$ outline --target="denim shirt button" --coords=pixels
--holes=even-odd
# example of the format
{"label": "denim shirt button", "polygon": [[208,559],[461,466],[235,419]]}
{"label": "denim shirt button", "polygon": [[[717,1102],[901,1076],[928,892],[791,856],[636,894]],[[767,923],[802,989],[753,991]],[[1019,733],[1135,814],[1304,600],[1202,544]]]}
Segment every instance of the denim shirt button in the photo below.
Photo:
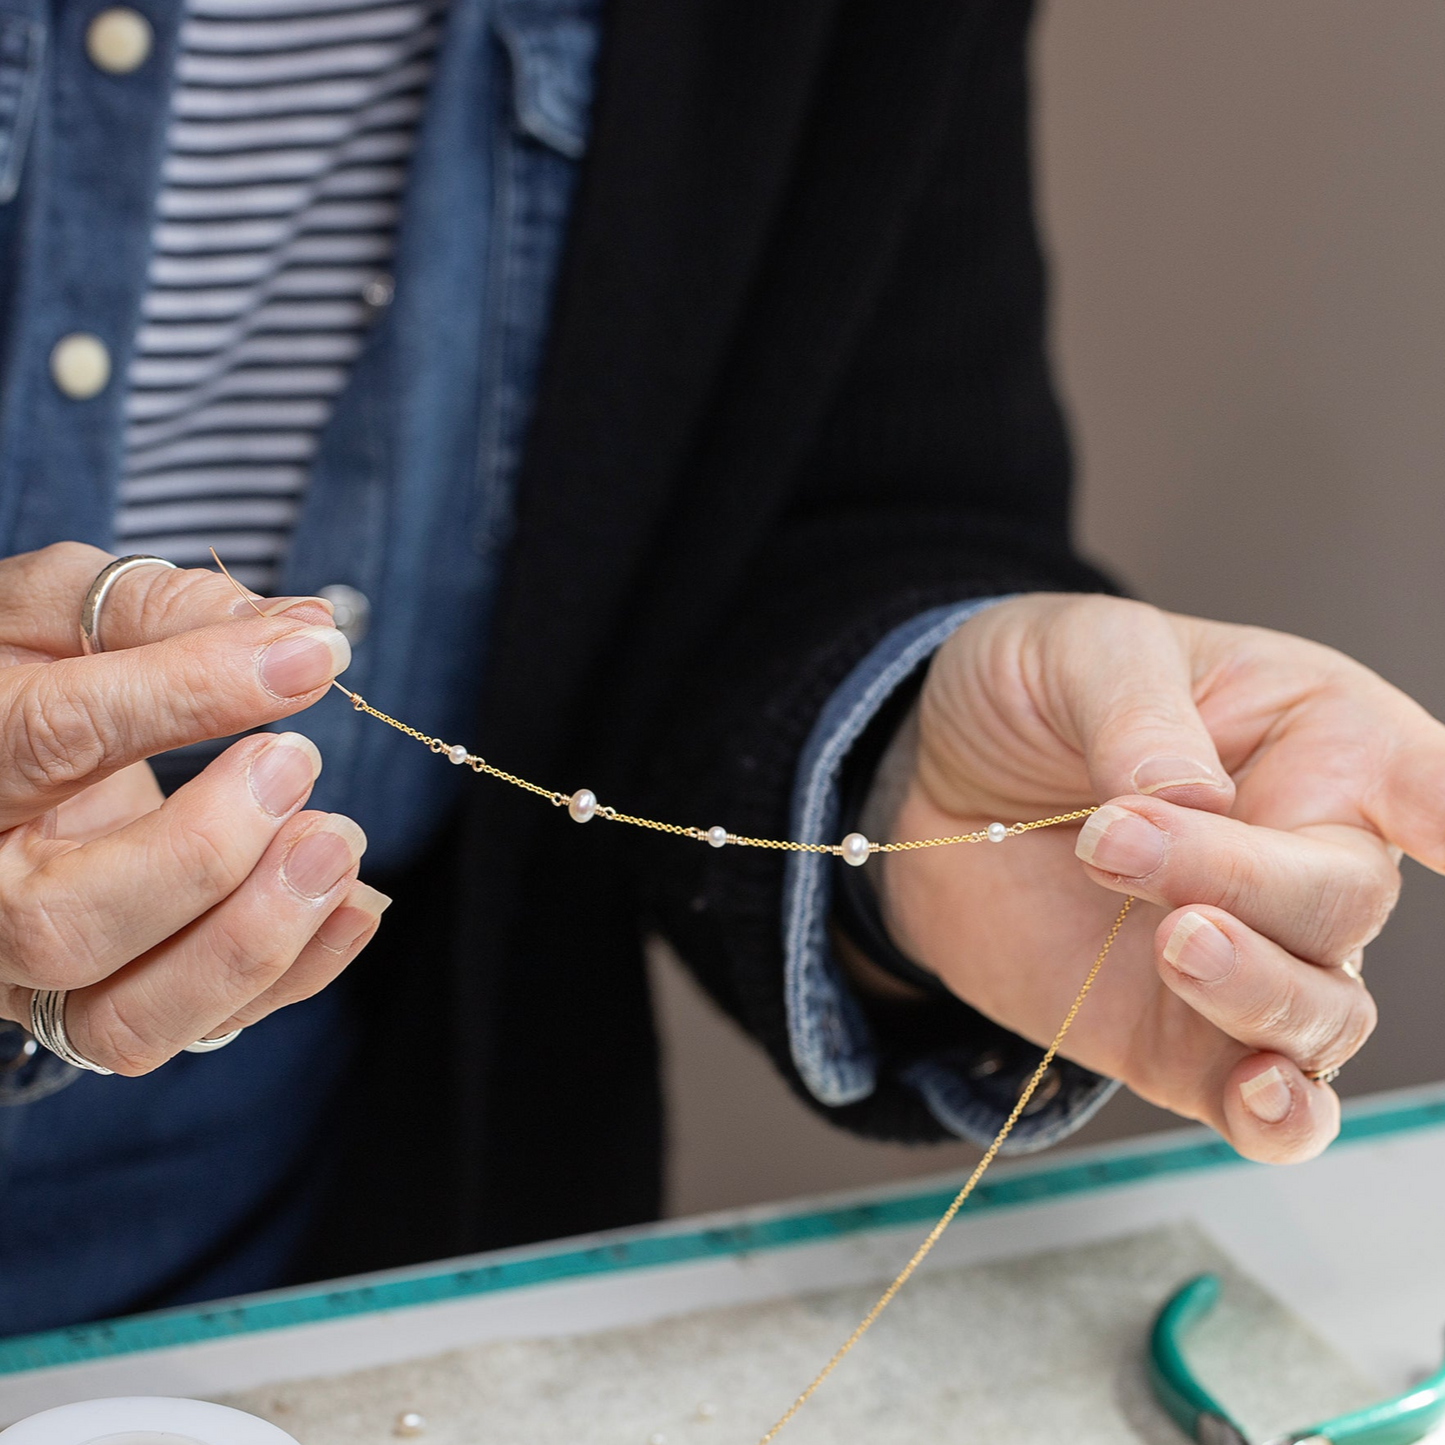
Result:
{"label": "denim shirt button", "polygon": [[375,276],[366,282],[362,289],[362,299],[365,305],[373,311],[378,311],[390,305],[394,299],[395,293],[394,279],[391,275],[383,273]]}
{"label": "denim shirt button", "polygon": [[58,389],[66,396],[76,400],[90,399],[104,390],[110,378],[111,364],[109,351],[103,342],[92,334],[80,332],[65,335],[54,345],[49,358],[51,375]]}
{"label": "denim shirt button", "polygon": [[126,7],[112,7],[102,11],[93,18],[86,30],[85,47],[90,60],[99,70],[116,75],[132,73],[142,65],[152,50],[153,34],[149,21],[136,10]]}
{"label": "denim shirt button", "polygon": [[345,584],[333,584],[320,588],[316,594],[333,605],[335,626],[351,644],[357,644],[363,639],[369,628],[371,605],[366,595],[357,589]]}

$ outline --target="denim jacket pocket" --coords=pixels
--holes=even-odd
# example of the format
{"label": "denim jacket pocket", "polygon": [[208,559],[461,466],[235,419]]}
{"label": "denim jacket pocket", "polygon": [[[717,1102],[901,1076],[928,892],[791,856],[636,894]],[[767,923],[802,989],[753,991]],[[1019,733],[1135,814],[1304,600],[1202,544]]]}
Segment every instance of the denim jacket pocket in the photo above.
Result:
{"label": "denim jacket pocket", "polygon": [[0,10],[0,204],[10,201],[17,192],[26,149],[39,98],[45,31],[40,23],[26,16]]}
{"label": "denim jacket pocket", "polygon": [[495,26],[511,60],[514,117],[518,130],[572,160],[580,159],[586,150],[591,109],[594,67],[600,31],[592,0],[501,0]]}

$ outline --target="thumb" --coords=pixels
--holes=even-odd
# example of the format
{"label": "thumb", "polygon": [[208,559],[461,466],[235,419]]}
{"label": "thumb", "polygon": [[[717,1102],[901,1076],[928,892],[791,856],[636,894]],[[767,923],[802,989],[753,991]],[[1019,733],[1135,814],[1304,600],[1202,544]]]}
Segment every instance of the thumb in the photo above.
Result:
{"label": "thumb", "polygon": [[1193,699],[1191,667],[1183,642],[1165,614],[1152,607],[1132,603],[1095,622],[1087,639],[1068,649],[1073,718],[1094,796],[1100,800],[1127,794],[1158,796],[1179,805],[1225,814],[1233,804],[1234,788]]}

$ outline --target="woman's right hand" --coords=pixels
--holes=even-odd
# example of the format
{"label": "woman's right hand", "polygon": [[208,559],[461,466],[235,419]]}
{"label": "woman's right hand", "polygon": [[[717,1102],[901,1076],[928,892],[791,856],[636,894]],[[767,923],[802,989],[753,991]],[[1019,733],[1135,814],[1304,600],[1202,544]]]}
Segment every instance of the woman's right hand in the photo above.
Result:
{"label": "woman's right hand", "polygon": [[299,599],[273,616],[259,617],[224,579],[208,571],[138,568],[119,577],[104,601],[104,654],[80,656],[79,619],[86,592],[110,555],[82,544],[66,543],[0,561],[0,1017],[26,1022],[34,989],[68,989],[66,1028],[74,1049],[119,1075],[144,1075],[195,1041],[247,1024],[325,988],[371,939],[388,898],[356,880],[365,835],[349,818],[302,810],[322,763],[315,746],[296,733],[248,735],[165,800],[144,760],[167,749],[241,732],[298,712],[318,700],[350,660],[349,646],[318,599]]}

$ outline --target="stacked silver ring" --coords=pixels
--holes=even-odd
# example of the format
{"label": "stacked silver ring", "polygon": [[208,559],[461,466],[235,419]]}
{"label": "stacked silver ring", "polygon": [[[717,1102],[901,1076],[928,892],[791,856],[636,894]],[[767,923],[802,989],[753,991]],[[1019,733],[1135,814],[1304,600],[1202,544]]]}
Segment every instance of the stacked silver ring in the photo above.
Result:
{"label": "stacked silver ring", "polygon": [[40,1044],[64,1062],[74,1067],[102,1075],[112,1075],[114,1071],[97,1064],[80,1054],[70,1043],[65,1024],[66,990],[38,989],[33,992],[30,1005],[30,1032]]}

